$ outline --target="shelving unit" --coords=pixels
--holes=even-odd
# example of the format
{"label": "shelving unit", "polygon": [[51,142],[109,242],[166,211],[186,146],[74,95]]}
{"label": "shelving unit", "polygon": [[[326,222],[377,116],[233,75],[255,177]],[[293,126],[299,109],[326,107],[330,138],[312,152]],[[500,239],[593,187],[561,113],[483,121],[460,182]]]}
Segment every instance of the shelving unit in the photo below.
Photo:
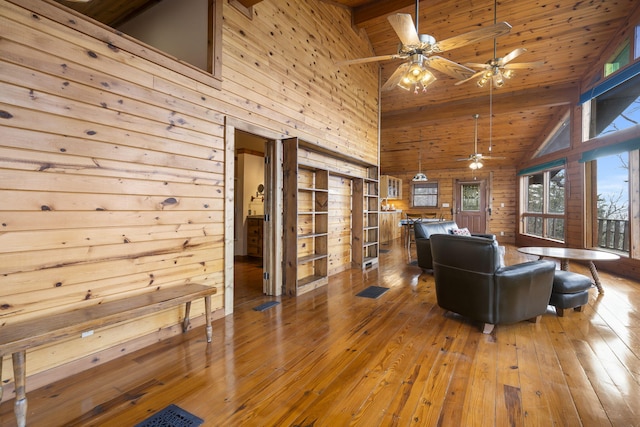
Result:
{"label": "shelving unit", "polygon": [[[380,230],[379,216],[380,195],[379,190],[379,171],[377,166],[357,160],[346,155],[329,151],[297,139],[293,138],[285,141],[283,157],[284,213],[284,293],[289,295],[296,296],[328,284],[329,258],[329,217],[330,181],[334,182],[336,177],[343,182],[351,182],[351,262],[354,267],[366,268],[378,264]],[[352,168],[336,167],[336,158],[354,166]],[[340,211],[333,214],[348,215],[348,212]]]}
{"label": "shelving unit", "polygon": [[367,170],[367,178],[355,178],[353,184],[352,237],[352,256],[354,265],[364,269],[372,266],[378,263],[379,249],[379,191],[378,168],[374,166],[370,166]]}
{"label": "shelving unit", "polygon": [[329,174],[328,170],[298,164],[298,146],[296,140],[290,140],[285,148],[284,155],[284,194],[285,234],[285,292],[290,295],[299,295],[328,283],[328,236]]}

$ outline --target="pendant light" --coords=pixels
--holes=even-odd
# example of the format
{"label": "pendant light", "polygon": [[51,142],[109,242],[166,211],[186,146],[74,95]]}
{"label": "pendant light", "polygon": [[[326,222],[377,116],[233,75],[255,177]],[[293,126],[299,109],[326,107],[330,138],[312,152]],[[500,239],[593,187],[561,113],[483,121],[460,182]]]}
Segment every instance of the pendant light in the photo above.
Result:
{"label": "pendant light", "polygon": [[[427,175],[423,173],[421,169],[421,147],[420,146],[419,151],[419,172],[413,177],[412,181],[415,182],[424,182],[428,181]],[[421,139],[420,143],[422,142],[422,138],[419,139]]]}

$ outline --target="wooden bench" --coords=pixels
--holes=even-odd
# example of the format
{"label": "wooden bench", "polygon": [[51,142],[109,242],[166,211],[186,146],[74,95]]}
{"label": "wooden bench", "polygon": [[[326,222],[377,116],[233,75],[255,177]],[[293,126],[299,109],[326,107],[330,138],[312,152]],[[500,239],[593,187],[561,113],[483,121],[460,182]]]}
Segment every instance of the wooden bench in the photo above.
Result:
{"label": "wooden bench", "polygon": [[[206,330],[207,343],[210,343],[212,338],[211,311],[211,296],[216,293],[216,288],[198,284],[188,284],[154,291],[54,315],[43,318],[35,318],[18,323],[0,327],[0,376],[2,371],[2,360],[5,355],[12,354],[16,397],[14,409],[18,427],[26,426],[26,414],[27,404],[25,383],[26,369],[26,350],[38,346],[58,340],[73,337],[100,328],[182,304],[186,305],[182,328],[185,333],[190,325],[189,315],[191,303],[195,299],[203,297],[205,304]],[[2,378],[0,377],[0,401],[2,398]]]}

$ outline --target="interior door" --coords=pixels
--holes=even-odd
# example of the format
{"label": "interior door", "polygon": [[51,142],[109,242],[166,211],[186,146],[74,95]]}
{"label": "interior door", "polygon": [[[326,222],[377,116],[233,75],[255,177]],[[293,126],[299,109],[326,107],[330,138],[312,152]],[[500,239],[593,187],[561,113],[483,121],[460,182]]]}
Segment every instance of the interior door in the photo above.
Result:
{"label": "interior door", "polygon": [[456,222],[459,228],[468,228],[471,233],[486,233],[486,216],[487,210],[485,185],[485,181],[473,181],[471,182],[457,182],[456,189]]}

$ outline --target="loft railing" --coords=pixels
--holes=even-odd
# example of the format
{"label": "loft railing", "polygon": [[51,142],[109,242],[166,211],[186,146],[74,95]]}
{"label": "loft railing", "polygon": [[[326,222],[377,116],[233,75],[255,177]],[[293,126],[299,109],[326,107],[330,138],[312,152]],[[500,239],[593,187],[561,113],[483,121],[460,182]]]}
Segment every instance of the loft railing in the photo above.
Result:
{"label": "loft railing", "polygon": [[618,251],[629,252],[629,224],[628,220],[608,219],[598,219],[598,247]]}

